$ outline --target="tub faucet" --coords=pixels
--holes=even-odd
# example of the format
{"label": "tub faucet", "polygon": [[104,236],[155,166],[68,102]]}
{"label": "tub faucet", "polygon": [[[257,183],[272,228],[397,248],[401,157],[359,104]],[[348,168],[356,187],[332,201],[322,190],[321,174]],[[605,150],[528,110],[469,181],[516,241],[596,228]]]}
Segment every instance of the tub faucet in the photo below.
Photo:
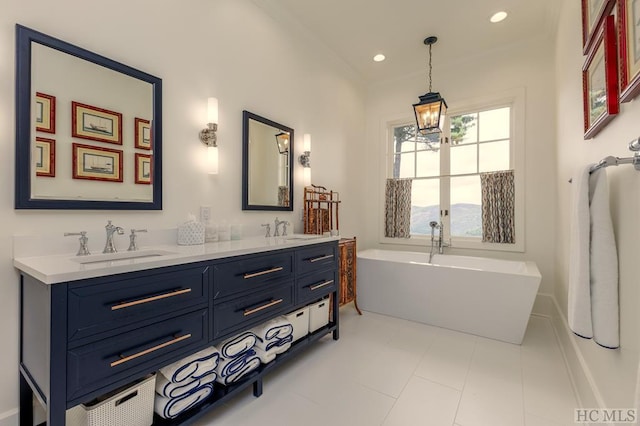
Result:
{"label": "tub faucet", "polygon": [[[441,228],[441,224],[439,224],[435,221],[432,221],[428,224],[431,228],[431,244],[429,256],[429,263],[431,263],[434,252],[434,248],[436,245],[435,235],[435,231],[436,229],[440,230]],[[438,246],[439,245],[441,234],[439,230]]]}
{"label": "tub faucet", "polygon": [[108,223],[105,227],[106,233],[106,243],[104,248],[103,253],[113,253],[117,252],[117,251],[113,242],[113,234],[117,232],[120,236],[124,234],[124,230],[123,228],[112,225],[112,221],[108,219]]}
{"label": "tub faucet", "polygon": [[444,226],[442,222],[442,220],[439,225],[438,249],[439,254],[443,254],[443,251],[444,247],[448,247],[451,245],[444,241]]}

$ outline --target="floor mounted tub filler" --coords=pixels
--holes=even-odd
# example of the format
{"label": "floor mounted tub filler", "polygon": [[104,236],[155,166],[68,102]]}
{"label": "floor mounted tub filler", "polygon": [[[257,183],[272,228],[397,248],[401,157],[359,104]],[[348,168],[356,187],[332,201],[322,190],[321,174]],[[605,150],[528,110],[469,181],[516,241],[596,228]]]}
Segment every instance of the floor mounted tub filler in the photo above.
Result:
{"label": "floor mounted tub filler", "polygon": [[427,253],[369,249],[357,253],[358,298],[360,306],[364,310],[460,331],[516,344],[521,344],[541,279],[536,263],[528,261],[513,261],[453,255],[435,255],[429,264]]}

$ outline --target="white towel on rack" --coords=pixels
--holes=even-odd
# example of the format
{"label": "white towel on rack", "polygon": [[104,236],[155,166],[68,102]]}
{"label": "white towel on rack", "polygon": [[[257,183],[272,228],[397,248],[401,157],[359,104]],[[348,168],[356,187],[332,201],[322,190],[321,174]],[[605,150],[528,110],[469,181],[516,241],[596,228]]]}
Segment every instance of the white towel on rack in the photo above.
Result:
{"label": "white towel on rack", "polygon": [[593,334],[594,341],[605,348],[619,348],[619,311],[618,288],[618,260],[613,225],[610,212],[609,191],[606,170],[600,169],[591,173],[589,186],[590,204],[590,220],[591,238],[590,251],[591,303]]}
{"label": "white towel on rack", "polygon": [[570,237],[570,260],[568,306],[568,322],[571,329],[575,334],[585,338],[593,338],[593,332],[591,306],[590,271],[590,224],[589,201],[589,182],[591,163],[581,170],[578,178],[573,180],[574,190],[572,219]]}

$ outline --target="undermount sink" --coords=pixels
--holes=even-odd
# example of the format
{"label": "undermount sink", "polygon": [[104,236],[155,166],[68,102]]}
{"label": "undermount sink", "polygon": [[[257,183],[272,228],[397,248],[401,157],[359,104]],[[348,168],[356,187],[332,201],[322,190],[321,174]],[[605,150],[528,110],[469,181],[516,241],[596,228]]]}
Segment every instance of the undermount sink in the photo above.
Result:
{"label": "undermount sink", "polygon": [[322,235],[312,234],[295,234],[297,235],[293,235],[285,237],[286,240],[311,240],[320,238],[324,237]]}
{"label": "undermount sink", "polygon": [[176,254],[170,251],[149,249],[147,250],[131,251],[111,253],[82,256],[77,256],[70,259],[72,261],[81,264],[88,264],[113,261],[146,258]]}

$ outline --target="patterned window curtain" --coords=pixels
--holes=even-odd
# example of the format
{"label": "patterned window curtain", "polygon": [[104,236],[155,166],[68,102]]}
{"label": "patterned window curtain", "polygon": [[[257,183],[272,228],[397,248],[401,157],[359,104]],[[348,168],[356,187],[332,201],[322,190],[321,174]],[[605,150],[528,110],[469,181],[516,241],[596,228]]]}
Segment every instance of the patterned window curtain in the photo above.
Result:
{"label": "patterned window curtain", "polygon": [[386,183],[385,216],[385,236],[393,238],[410,238],[411,193],[412,185],[412,179],[387,179]]}
{"label": "patterned window curtain", "polygon": [[279,186],[278,189],[278,205],[288,207],[290,202],[289,199],[289,190],[288,186]]}
{"label": "patterned window curtain", "polygon": [[514,223],[515,201],[515,197],[514,174],[513,170],[480,173],[482,200],[482,224],[483,242],[500,243],[515,243],[515,227]]}

